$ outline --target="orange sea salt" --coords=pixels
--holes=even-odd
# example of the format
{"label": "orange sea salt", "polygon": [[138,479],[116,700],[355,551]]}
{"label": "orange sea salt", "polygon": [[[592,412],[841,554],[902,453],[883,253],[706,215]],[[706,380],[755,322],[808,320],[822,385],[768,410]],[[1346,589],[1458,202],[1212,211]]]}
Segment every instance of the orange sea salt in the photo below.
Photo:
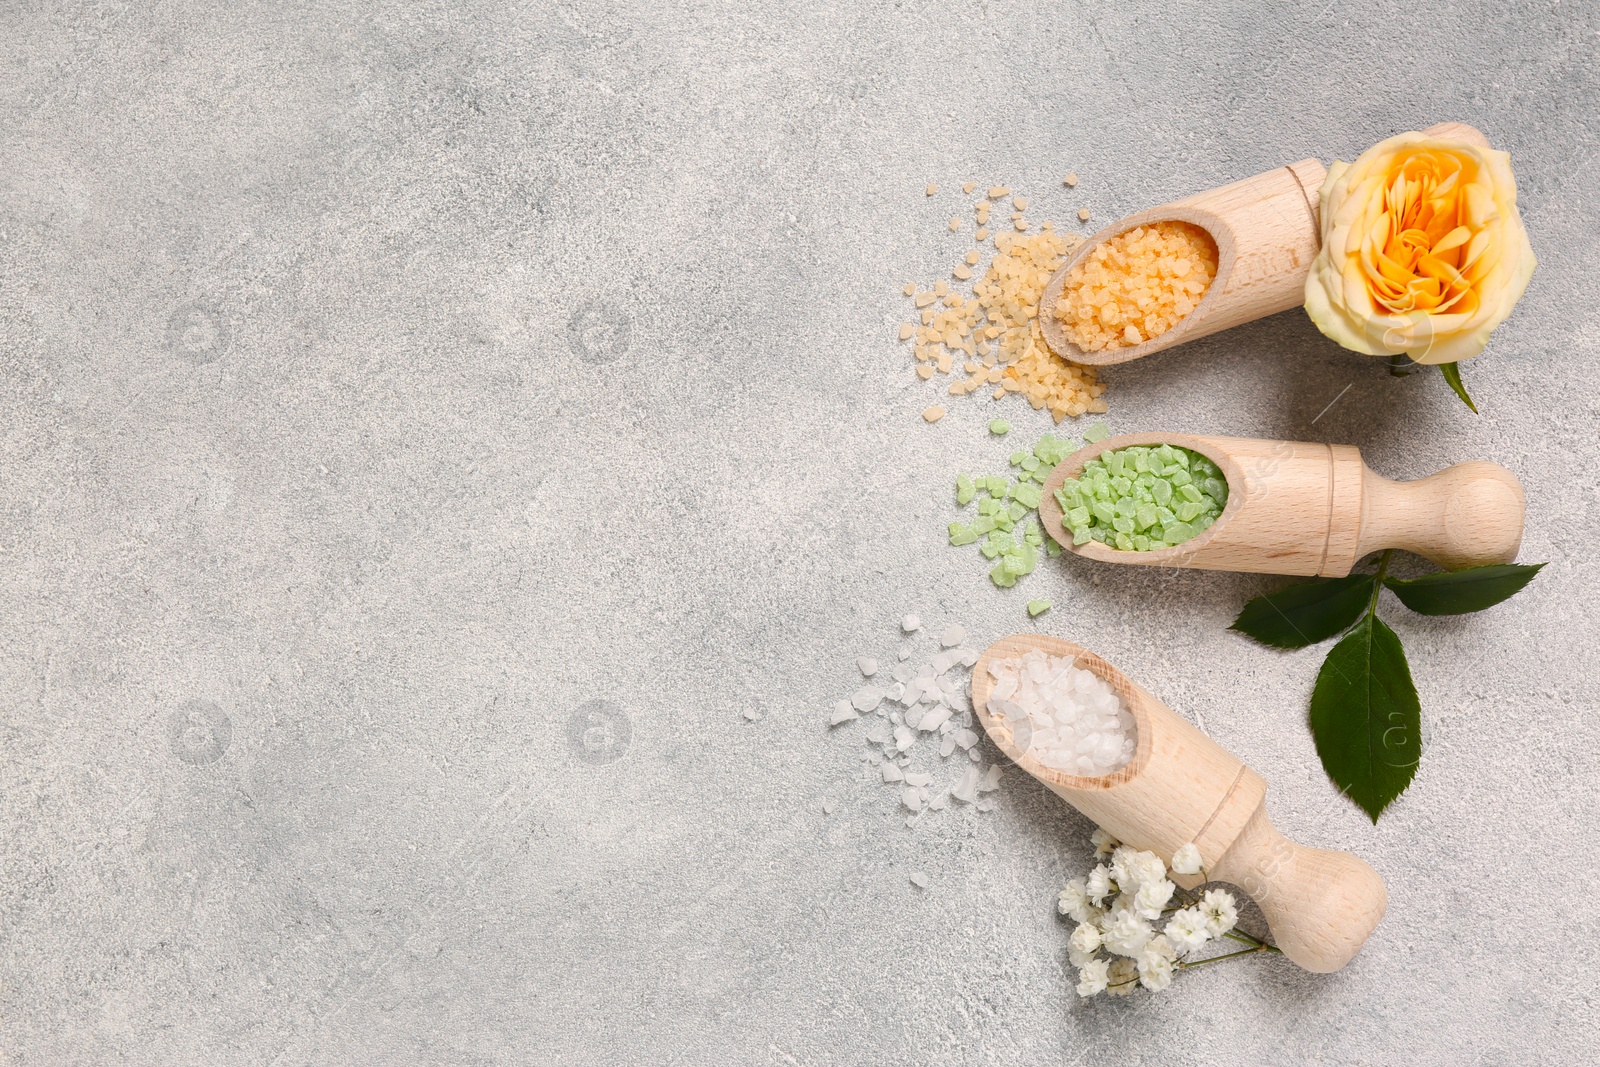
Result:
{"label": "orange sea salt", "polygon": [[1136,228],[1101,243],[1071,272],[1055,310],[1067,338],[1084,351],[1099,351],[1141,344],[1165,333],[1190,313],[1202,299],[1216,273],[1218,262],[1216,244],[1205,230],[1186,223],[1169,221]]}

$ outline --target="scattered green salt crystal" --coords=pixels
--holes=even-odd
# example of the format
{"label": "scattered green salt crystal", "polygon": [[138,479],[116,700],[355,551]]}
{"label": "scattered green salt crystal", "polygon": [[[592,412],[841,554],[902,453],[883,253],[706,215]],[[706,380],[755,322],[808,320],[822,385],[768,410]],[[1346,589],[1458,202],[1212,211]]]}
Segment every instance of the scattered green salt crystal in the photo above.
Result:
{"label": "scattered green salt crystal", "polygon": [[951,522],[948,529],[949,545],[958,546],[975,543],[978,539],[978,534],[969,527],[959,522]]}
{"label": "scattered green salt crystal", "polygon": [[1022,451],[1012,452],[1009,458],[1010,465],[1019,467],[1028,453]]}
{"label": "scattered green salt crystal", "polygon": [[1042,491],[1039,487],[1019,483],[1012,491],[1013,498],[1019,504],[1028,509],[1036,509],[1040,503]]}
{"label": "scattered green salt crystal", "polygon": [[959,505],[964,506],[970,503],[974,497],[975,487],[972,478],[965,473],[957,475],[956,484],[957,500]]}
{"label": "scattered green salt crystal", "polygon": [[1059,543],[1052,539],[1045,542],[1046,554],[1051,558],[1059,557],[1062,553],[1063,549]]}
{"label": "scattered green salt crystal", "polygon": [[1052,605],[1050,600],[1032,600],[1027,603],[1026,608],[1027,612],[1030,617],[1035,617],[1049,610]]}
{"label": "scattered green salt crystal", "polygon": [[991,434],[1004,436],[1012,427],[1008,421],[1001,419],[990,420],[989,427]]}
{"label": "scattered green salt crystal", "polygon": [[1109,431],[1104,423],[1098,422],[1089,427],[1083,434],[1084,440],[1088,443],[1095,443],[1104,439],[1109,435]]}

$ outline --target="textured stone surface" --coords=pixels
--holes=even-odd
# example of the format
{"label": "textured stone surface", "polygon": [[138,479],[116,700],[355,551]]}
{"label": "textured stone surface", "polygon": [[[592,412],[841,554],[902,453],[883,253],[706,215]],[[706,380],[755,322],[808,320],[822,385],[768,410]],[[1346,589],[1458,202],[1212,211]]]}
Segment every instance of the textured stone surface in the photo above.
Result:
{"label": "textured stone surface", "polygon": [[[1578,3],[974,5],[865,2],[810,11],[782,5],[179,3],[10,3],[0,15],[0,1039],[12,1063],[1201,1063],[1586,1062],[1597,1033],[1592,973],[1600,782],[1593,522],[1597,494],[1593,362],[1600,356],[1597,7]],[[1487,456],[1524,478],[1531,512],[1523,556],[1551,566],[1516,602],[1480,617],[1431,621],[1388,610],[1412,654],[1429,742],[1417,783],[1376,829],[1323,777],[1303,722],[1318,654],[1273,654],[1224,631],[1264,578],[1051,564],[1008,593],[990,588],[974,554],[941,545],[954,470],[1004,465],[986,402],[957,400],[937,427],[916,418],[936,395],[892,338],[905,280],[941,277],[965,246],[944,229],[963,179],[1011,184],[1059,222],[1087,204],[1098,221],[1308,155],[1348,158],[1381,136],[1449,117],[1475,123],[1513,154],[1540,268],[1521,307],[1466,375],[1486,414],[1472,418],[1433,374],[1395,380],[1288,313],[1111,373],[1110,426],[1350,441],[1393,477]],[[992,814],[946,813],[907,830],[892,790],[860,783],[860,739],[824,726],[863,652],[892,662],[900,613],[965,623],[977,643],[1025,628],[1028,596],[1056,601],[1040,627],[1093,645],[1262,771],[1277,822],[1304,842],[1355,849],[1388,878],[1392,910],[1363,954],[1333,977],[1257,961],[1194,972],[1158,999],[1076,1004],[1052,898],[1088,857],[1082,819],[1013,777]],[[1014,402],[1001,408],[1029,441],[1049,424]]]}

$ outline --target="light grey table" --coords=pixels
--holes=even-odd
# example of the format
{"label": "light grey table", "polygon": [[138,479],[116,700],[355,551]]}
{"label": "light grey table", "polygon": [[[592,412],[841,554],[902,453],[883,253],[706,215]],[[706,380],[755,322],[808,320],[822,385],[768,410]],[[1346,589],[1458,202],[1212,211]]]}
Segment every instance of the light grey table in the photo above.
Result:
{"label": "light grey table", "polygon": [[[8,3],[0,17],[0,1059],[17,1064],[826,1064],[1587,1062],[1593,1049],[1597,790],[1596,357],[1600,357],[1597,6],[1568,3],[639,5],[482,3]],[[1473,418],[1432,374],[1396,380],[1289,313],[1111,373],[1109,425],[1354,442],[1383,473],[1411,477],[1479,455],[1511,466],[1529,492],[1524,558],[1551,564],[1526,594],[1487,615],[1430,622],[1392,609],[1424,699],[1428,749],[1415,784],[1376,828],[1334,793],[1303,723],[1319,653],[1275,654],[1225,632],[1234,611],[1273,579],[1051,564],[1010,592],[990,588],[975,553],[942,545],[955,471],[1004,469],[985,403],[956,402],[938,427],[916,418],[933,396],[892,338],[905,280],[940,277],[964,247],[943,229],[962,179],[1012,184],[1058,221],[1087,204],[1099,221],[1308,155],[1348,158],[1383,135],[1447,118],[1473,122],[1513,155],[1540,269],[1516,314],[1465,373],[1485,412]],[[1028,595],[1054,599],[1045,629],[1092,644],[1264,773],[1277,822],[1301,840],[1358,851],[1389,880],[1391,911],[1363,954],[1333,977],[1261,960],[1194,972],[1162,996],[1077,1004],[1053,896],[1088,859],[1083,820],[1014,777],[989,815],[963,810],[907,829],[892,792],[859,783],[861,744],[824,728],[860,653],[891,654],[901,612],[965,624],[979,643],[1022,628]],[[1017,434],[1032,440],[1049,422],[1011,404]]]}

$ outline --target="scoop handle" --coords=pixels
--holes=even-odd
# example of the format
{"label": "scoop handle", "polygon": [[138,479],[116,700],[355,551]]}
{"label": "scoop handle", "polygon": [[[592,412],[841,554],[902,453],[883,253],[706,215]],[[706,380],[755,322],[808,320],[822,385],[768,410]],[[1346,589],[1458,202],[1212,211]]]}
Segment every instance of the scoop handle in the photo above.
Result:
{"label": "scoop handle", "polygon": [[1263,804],[1254,814],[1217,866],[1206,873],[1213,879],[1233,883],[1251,897],[1262,910],[1278,948],[1292,961],[1311,972],[1334,972],[1349,962],[1377,926],[1387,908],[1387,889],[1375,869],[1350,853],[1304,847],[1283,836],[1270,822]]}
{"label": "scoop handle", "polygon": [[1525,506],[1523,489],[1514,475],[1504,467],[1486,460],[1462,463],[1417,481],[1399,482],[1384,478],[1367,469],[1363,472],[1362,513],[1356,558],[1381,549],[1398,548],[1417,553],[1449,569],[1512,562],[1516,557],[1523,534]]}

